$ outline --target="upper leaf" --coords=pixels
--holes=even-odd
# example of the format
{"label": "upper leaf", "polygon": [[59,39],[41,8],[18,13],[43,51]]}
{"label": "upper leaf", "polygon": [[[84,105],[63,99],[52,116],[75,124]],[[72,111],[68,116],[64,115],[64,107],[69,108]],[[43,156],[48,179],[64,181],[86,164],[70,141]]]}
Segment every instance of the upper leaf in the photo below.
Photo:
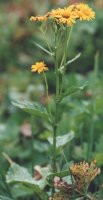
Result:
{"label": "upper leaf", "polygon": [[[81,56],[81,53],[80,53],[76,55],[73,59],[69,60],[66,64],[66,66],[70,64],[76,60]],[[59,69],[60,72],[63,73],[64,65]]]}
{"label": "upper leaf", "polygon": [[82,91],[87,85],[87,82],[85,82],[84,85],[76,87],[77,86],[73,87],[72,87],[64,92],[61,96],[60,100],[61,100],[65,97],[73,94],[78,91]]}
{"label": "upper leaf", "polygon": [[[64,146],[74,138],[74,132],[72,131],[62,136],[57,136],[56,139],[56,147],[59,148]],[[48,140],[50,143],[51,144],[53,145],[53,138],[51,137],[49,137]]]}
{"label": "upper leaf", "polygon": [[33,42],[34,44],[45,52],[50,55],[53,56],[53,53],[52,53],[46,49],[41,45],[35,42]]}

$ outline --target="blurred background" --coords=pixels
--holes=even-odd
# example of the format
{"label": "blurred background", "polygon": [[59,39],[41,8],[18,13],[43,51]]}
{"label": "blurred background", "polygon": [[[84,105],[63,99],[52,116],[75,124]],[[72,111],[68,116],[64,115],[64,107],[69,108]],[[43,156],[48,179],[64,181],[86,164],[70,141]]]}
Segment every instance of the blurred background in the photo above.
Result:
{"label": "blurred background", "polygon": [[[44,60],[50,69],[47,76],[50,87],[50,99],[51,107],[53,107],[52,97],[55,90],[54,85],[54,75],[53,60],[44,52],[34,45],[33,41],[46,47],[45,40],[39,28],[39,26],[29,21],[30,15],[42,15],[54,8],[61,7],[70,4],[80,2],[86,2],[96,11],[96,18],[94,21],[76,24],[73,30],[73,33],[68,51],[68,59],[72,59],[76,54],[81,53],[80,58],[70,65],[66,77],[66,85],[73,85],[81,84],[86,81],[88,81],[88,86],[83,93],[78,93],[65,99],[62,105],[62,113],[58,133],[64,134],[71,130],[75,131],[75,138],[73,142],[65,151],[68,160],[73,160],[77,161],[82,160],[87,160],[88,156],[88,141],[91,140],[92,146],[92,150],[91,159],[96,159],[99,167],[103,168],[103,0],[89,0],[85,1],[73,0],[13,0],[0,0],[0,170],[1,172],[0,177],[5,181],[5,177],[4,175],[7,170],[9,165],[2,155],[2,152],[6,152],[14,161],[30,169],[31,155],[30,141],[31,135],[30,115],[29,115],[14,107],[11,102],[13,100],[25,100],[38,101],[46,105],[47,101],[45,94],[45,87],[41,76],[32,74],[30,70],[32,64],[40,60]],[[52,134],[51,127],[44,121],[38,118],[35,118],[34,125],[34,148],[35,152],[34,159],[34,163],[43,166],[47,165],[49,159],[48,152],[49,145],[46,139]],[[0,183],[0,194],[6,194],[6,187]],[[52,46],[50,31],[48,31],[46,36],[51,46]],[[102,183],[102,175],[95,184],[97,186],[98,182]],[[18,195],[14,190],[15,196],[20,196],[20,192]],[[91,131],[93,138],[89,138]],[[61,160],[61,167],[64,160]],[[95,109],[92,108],[95,103]]]}

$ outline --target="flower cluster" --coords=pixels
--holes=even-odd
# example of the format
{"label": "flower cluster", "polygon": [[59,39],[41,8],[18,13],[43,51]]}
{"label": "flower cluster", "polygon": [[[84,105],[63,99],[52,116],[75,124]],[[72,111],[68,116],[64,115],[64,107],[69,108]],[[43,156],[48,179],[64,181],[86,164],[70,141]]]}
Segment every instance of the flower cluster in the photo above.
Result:
{"label": "flower cluster", "polygon": [[86,162],[85,161],[83,162],[77,163],[72,165],[70,168],[70,170],[76,182],[76,186],[78,189],[79,190],[85,186],[87,186],[88,187],[92,180],[100,173],[100,169],[96,167],[96,161],[92,161],[90,164],[90,165]]}
{"label": "flower cluster", "polygon": [[90,164],[90,166],[87,162],[83,161],[85,162],[76,163],[69,167],[69,169],[71,172],[71,174],[73,177],[72,183],[69,183],[65,181],[65,180],[58,177],[54,177],[54,188],[59,190],[58,192],[54,193],[53,197],[49,198],[49,200],[63,200],[72,199],[75,193],[76,197],[77,196],[83,197],[81,196],[84,195],[83,191],[88,190],[88,187],[92,180],[100,173],[100,169],[96,167],[96,161],[92,161]]}
{"label": "flower cluster", "polygon": [[[87,21],[94,19],[95,17],[95,12],[86,4],[80,3],[78,4],[74,4],[67,7],[61,8],[56,9],[51,11],[52,12],[49,12],[43,16],[31,16],[30,21],[35,22],[42,22],[46,21],[50,19],[54,20],[57,23],[55,24],[60,24],[66,26],[64,25],[69,26],[73,26],[76,22],[78,20],[89,20]],[[38,62],[34,65],[32,65],[31,70],[33,72],[38,72],[39,74],[43,72],[48,70],[48,69],[44,63],[45,62]]]}
{"label": "flower cluster", "polygon": [[69,26],[72,26],[78,19],[82,21],[83,20],[87,20],[87,21],[91,20],[95,18],[95,12],[86,4],[80,3],[78,4],[74,4],[67,7],[61,8],[60,8],[53,10],[52,11],[47,13],[46,15],[42,16],[37,16],[35,17],[31,16],[30,20],[34,22],[37,21],[42,21],[40,22],[46,21],[50,18],[51,18],[55,20],[57,24],[61,24]]}

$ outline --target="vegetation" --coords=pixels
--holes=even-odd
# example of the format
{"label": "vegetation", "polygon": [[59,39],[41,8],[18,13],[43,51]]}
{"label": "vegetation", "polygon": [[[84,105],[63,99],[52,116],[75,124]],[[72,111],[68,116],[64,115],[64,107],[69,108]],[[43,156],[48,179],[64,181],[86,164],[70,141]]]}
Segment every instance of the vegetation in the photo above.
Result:
{"label": "vegetation", "polygon": [[[0,127],[0,200],[31,200],[35,199],[64,200],[71,199],[79,200],[83,199],[102,200],[103,196],[103,177],[102,173],[103,161],[103,138],[102,134],[103,126],[102,120],[103,116],[103,101],[102,86],[103,82],[102,61],[102,21],[103,15],[101,10],[94,5],[93,10],[86,4],[74,4],[66,8],[56,9],[49,11],[53,3],[52,1],[48,4],[42,4],[45,14],[37,15],[38,3],[32,3],[32,6],[28,6],[28,0],[23,5],[23,1],[14,3],[10,2],[1,3],[1,12],[0,16],[1,28],[0,34],[2,38],[0,56],[1,64],[0,91],[0,116],[1,120]],[[30,17],[33,13],[35,9],[34,16]],[[32,75],[31,71],[36,73]]]}

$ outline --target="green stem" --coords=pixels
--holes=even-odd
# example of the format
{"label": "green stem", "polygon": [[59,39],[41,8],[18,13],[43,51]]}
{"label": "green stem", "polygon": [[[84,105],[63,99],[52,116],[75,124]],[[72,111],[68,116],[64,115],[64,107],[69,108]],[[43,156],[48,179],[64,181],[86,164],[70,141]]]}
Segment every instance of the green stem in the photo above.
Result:
{"label": "green stem", "polygon": [[33,133],[34,127],[33,129],[34,123],[34,117],[35,116],[31,115],[31,127],[32,125],[31,129],[32,127],[31,140],[31,167],[32,175],[34,175],[34,153],[33,140]]}
{"label": "green stem", "polygon": [[61,62],[61,66],[64,65],[64,67],[62,73],[62,78],[61,83],[60,94],[62,94],[63,87],[64,81],[65,72],[66,62],[67,46],[67,26],[65,32],[64,46],[64,52],[63,57]]}
{"label": "green stem", "polygon": [[57,171],[56,162],[56,137],[57,133],[58,119],[58,114],[59,100],[59,76],[58,65],[57,50],[57,34],[59,33],[55,32],[55,69],[56,83],[56,90],[55,105],[55,117],[53,127],[53,172],[56,172]]}
{"label": "green stem", "polygon": [[67,41],[67,47],[68,47],[71,37],[73,29],[73,27],[71,27],[70,30],[69,35]]}
{"label": "green stem", "polygon": [[75,191],[75,184],[72,173],[69,167],[69,170],[71,178],[72,185],[73,195],[73,200],[77,199],[76,198]]}
{"label": "green stem", "polygon": [[61,63],[60,68],[62,67],[65,57],[65,54],[66,52],[70,41],[73,28],[72,26],[70,29],[69,36],[68,33],[68,27],[66,27],[65,35],[64,48],[65,46],[64,51],[64,52]]}
{"label": "green stem", "polygon": [[57,125],[55,123],[53,130],[54,134],[53,132],[53,172],[55,173],[57,171],[56,162],[56,135]]}
{"label": "green stem", "polygon": [[[73,189],[73,200],[75,200],[76,196],[75,195],[75,187],[72,174],[70,170],[69,169],[71,178]],[[62,148],[62,154],[67,165],[68,167],[68,161]]]}
{"label": "green stem", "polygon": [[92,112],[90,118],[91,116],[91,120],[90,124],[91,122],[90,127],[90,133],[88,139],[88,144],[87,157],[87,161],[90,161],[91,157],[91,154],[93,149],[94,135],[94,99],[92,99]]}
{"label": "green stem", "polygon": [[55,57],[54,55],[55,61],[55,67],[56,83],[56,95],[55,102],[56,100],[55,105],[55,118],[53,128],[53,133],[54,131],[53,138],[53,172],[56,172],[57,171],[56,166],[56,136],[58,124],[58,117],[59,103],[60,95],[62,92],[64,79],[65,73],[66,64],[67,50],[69,43],[71,35],[72,29],[70,29],[69,36],[68,35],[68,27],[66,27],[65,32],[65,37],[64,48],[65,46],[63,57],[61,62],[61,66],[64,62],[64,67],[62,76],[61,85],[60,87],[60,77],[58,63],[57,48],[57,41],[58,31],[55,32]]}
{"label": "green stem", "polygon": [[56,138],[57,134],[58,120],[58,113],[59,103],[56,99],[55,110],[55,118],[53,130],[53,172],[55,173],[57,171],[56,160]]}
{"label": "green stem", "polygon": [[46,76],[44,72],[43,73],[43,77],[45,82],[46,92],[47,99],[48,103],[47,103],[49,115],[51,118],[51,111],[49,105],[49,97],[48,88],[48,84]]}
{"label": "green stem", "polygon": [[[66,27],[65,33],[64,46],[64,52],[61,63],[60,67],[61,69],[62,65],[64,66],[63,70],[62,75],[61,85],[60,90],[60,94],[62,94],[63,87],[65,74],[66,68],[66,63],[67,55],[67,51],[71,36],[72,32],[72,27],[70,28],[69,35],[68,34],[68,27]],[[64,62],[64,65],[63,64]]]}
{"label": "green stem", "polygon": [[12,159],[4,152],[2,153],[5,159],[11,164],[13,163]]}

